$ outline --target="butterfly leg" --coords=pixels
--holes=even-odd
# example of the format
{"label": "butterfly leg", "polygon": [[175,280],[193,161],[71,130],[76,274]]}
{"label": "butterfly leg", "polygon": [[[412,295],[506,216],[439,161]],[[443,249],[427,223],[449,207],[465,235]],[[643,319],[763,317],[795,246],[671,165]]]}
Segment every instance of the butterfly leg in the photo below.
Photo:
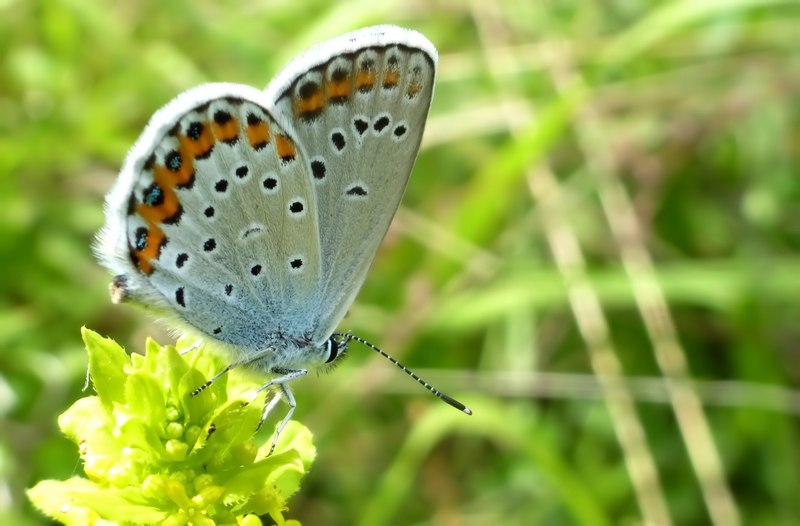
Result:
{"label": "butterfly leg", "polygon": [[[266,350],[256,354],[245,361],[232,363],[228,365],[220,372],[192,392],[192,396],[196,396],[207,388],[222,376],[234,368],[240,365],[244,365],[256,361],[265,355],[274,351],[272,348]],[[203,340],[200,339],[184,351],[180,353],[181,355],[191,351],[203,344]],[[258,389],[257,392],[258,392],[274,384],[285,380],[278,378]],[[279,371],[272,371],[280,374],[285,374],[289,372],[289,370],[283,370]]]}
{"label": "butterfly leg", "polygon": [[191,393],[192,397],[199,395],[203,391],[222,376],[231,370],[234,366],[233,364],[227,366],[220,372],[200,386]]}
{"label": "butterfly leg", "polygon": [[189,353],[194,350],[198,348],[204,343],[202,339],[198,339],[197,341],[192,344],[192,345],[185,349],[180,351],[179,354],[182,356]]}
{"label": "butterfly leg", "polygon": [[260,429],[267,418],[272,411],[277,405],[280,401],[283,395],[283,392],[276,392],[272,398],[265,402],[260,421],[256,429],[256,433]]}
{"label": "butterfly leg", "polygon": [[[274,432],[274,437],[271,446],[269,456],[273,453],[276,447],[280,435],[292,417],[296,407],[296,402],[293,393],[287,384],[280,384],[281,393],[289,406],[289,408],[286,414]],[[280,396],[276,394],[276,398],[280,399]]]}
{"label": "butterfly leg", "polygon": [[270,451],[270,456],[274,451],[280,434],[286,426],[293,415],[296,407],[296,402],[293,394],[287,383],[291,381],[306,375],[308,370],[302,369],[297,370],[276,368],[272,372],[283,375],[271,380],[256,390],[256,392],[260,392],[274,386],[278,386],[280,390],[265,406],[262,416],[257,429],[261,427],[269,414],[281,398],[285,398],[286,402],[289,407],[287,413],[278,426],[275,432]]}

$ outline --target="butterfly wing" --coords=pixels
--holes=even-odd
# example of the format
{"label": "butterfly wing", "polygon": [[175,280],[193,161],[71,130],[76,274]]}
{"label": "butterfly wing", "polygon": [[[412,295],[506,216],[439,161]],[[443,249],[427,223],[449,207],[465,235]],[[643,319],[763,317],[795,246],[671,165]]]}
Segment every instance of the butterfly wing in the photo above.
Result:
{"label": "butterfly wing", "polygon": [[398,207],[417,155],[432,97],[437,58],[436,50],[426,38],[417,32],[393,26],[376,26],[353,32],[313,48],[290,63],[267,88],[267,97],[275,101],[276,116],[297,139],[307,161],[316,197],[321,252],[319,263],[321,280],[310,302],[317,310],[313,324],[315,342],[321,342],[328,338],[342,319],[364,281],[368,269]]}
{"label": "butterfly wing", "polygon": [[269,101],[260,90],[235,84],[208,84],[185,92],[154,115],[147,128],[129,154],[119,177],[106,202],[107,221],[95,247],[100,261],[116,275],[112,288],[118,300],[132,300],[243,352],[267,348],[269,333],[292,325],[304,313],[296,297],[315,288],[321,279],[319,236],[317,229],[315,195],[294,137],[273,118]]}

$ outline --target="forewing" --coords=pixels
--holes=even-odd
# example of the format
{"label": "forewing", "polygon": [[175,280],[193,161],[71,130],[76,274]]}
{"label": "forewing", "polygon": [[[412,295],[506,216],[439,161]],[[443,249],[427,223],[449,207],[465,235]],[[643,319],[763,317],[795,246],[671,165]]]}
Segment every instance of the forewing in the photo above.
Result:
{"label": "forewing", "polygon": [[437,57],[432,44],[419,33],[391,26],[380,26],[357,31],[321,45],[296,59],[267,89],[268,96],[275,99],[276,118],[285,119],[309,163],[308,168],[316,195],[321,251],[321,282],[316,303],[317,314],[314,336],[317,341],[326,339],[342,319],[363,282],[369,267],[397,209],[417,155],[432,97]]}

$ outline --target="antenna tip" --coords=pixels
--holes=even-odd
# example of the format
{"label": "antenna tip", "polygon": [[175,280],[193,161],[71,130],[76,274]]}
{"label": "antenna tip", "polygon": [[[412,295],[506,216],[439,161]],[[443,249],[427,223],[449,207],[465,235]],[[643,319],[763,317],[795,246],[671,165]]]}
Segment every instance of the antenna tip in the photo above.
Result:
{"label": "antenna tip", "polygon": [[442,392],[437,390],[435,393],[442,400],[449,405],[459,410],[468,415],[472,415],[473,414],[472,410],[460,402]]}

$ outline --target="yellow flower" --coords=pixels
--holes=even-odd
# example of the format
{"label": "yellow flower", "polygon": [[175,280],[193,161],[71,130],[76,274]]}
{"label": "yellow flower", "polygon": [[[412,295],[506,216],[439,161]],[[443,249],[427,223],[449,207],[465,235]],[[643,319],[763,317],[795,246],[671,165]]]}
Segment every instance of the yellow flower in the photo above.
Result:
{"label": "yellow flower", "polygon": [[89,367],[96,395],[80,399],[58,418],[61,429],[79,448],[87,479],[77,477],[64,481],[42,481],[28,491],[29,498],[45,514],[67,525],[149,524],[210,526],[225,524],[247,526],[261,523],[256,515],[269,515],[279,524],[298,526],[297,521],[284,519],[287,498],[296,492],[316,453],[309,430],[293,420],[282,433],[274,453],[270,455],[271,438],[259,447],[253,438],[263,410],[263,395],[254,399],[253,393],[258,384],[233,374],[225,375],[194,397],[191,393],[224,366],[218,357],[200,347],[181,357],[175,347],[162,347],[148,340],[145,355],[129,355],[116,343],[84,328],[83,335],[89,357]]}

